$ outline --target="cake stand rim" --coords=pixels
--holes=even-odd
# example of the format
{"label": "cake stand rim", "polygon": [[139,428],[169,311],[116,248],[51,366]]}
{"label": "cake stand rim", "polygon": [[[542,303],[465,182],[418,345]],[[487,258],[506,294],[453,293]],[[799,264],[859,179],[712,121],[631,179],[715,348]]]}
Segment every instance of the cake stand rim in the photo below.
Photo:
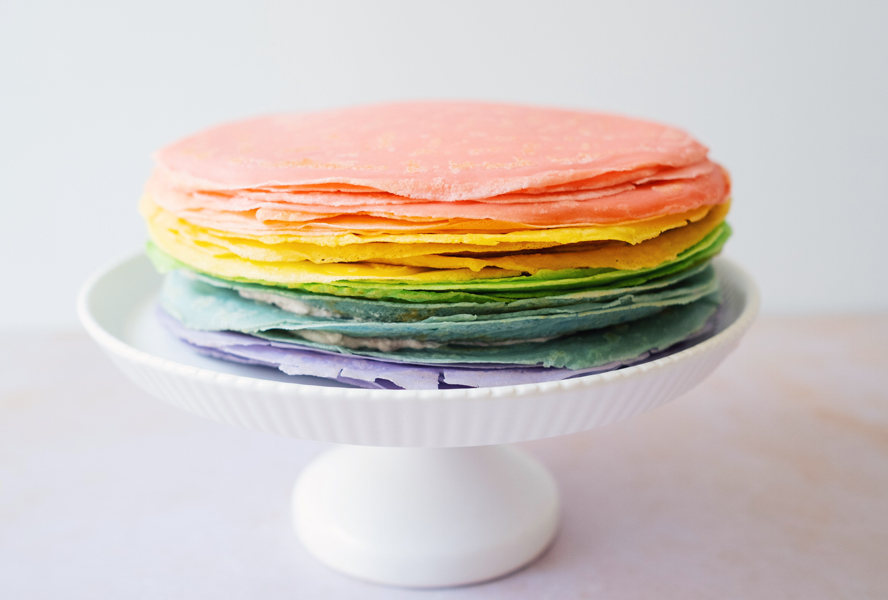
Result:
{"label": "cake stand rim", "polygon": [[731,259],[721,256],[713,260],[717,269],[727,269],[737,275],[744,298],[743,310],[724,330],[701,342],[671,355],[640,364],[598,374],[546,382],[489,387],[437,390],[398,390],[330,387],[300,383],[275,381],[227,373],[185,364],[155,355],[131,345],[106,329],[90,308],[90,300],[98,285],[115,271],[132,263],[149,260],[141,250],[111,260],[94,272],[82,285],[77,296],[77,311],[79,319],[89,335],[107,351],[135,363],[201,381],[213,380],[217,384],[242,389],[251,387],[264,393],[276,393],[293,396],[318,395],[327,396],[334,395],[349,400],[397,402],[435,401],[446,402],[513,396],[545,395],[607,385],[644,376],[652,372],[675,366],[739,340],[751,325],[758,313],[760,302],[760,293],[753,279],[746,270]]}

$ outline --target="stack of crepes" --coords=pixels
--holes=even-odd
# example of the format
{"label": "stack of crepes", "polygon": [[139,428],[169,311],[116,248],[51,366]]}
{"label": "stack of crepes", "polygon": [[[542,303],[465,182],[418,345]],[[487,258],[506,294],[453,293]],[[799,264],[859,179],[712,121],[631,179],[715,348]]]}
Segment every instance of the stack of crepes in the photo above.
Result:
{"label": "stack of crepes", "polygon": [[160,320],[173,334],[202,353],[228,360],[274,366],[289,374],[321,377],[364,387],[412,389],[493,386],[555,380],[613,369],[647,360],[698,341],[709,332],[719,303],[718,284],[710,261],[731,234],[725,221],[730,183],[724,169],[707,159],[707,149],[681,130],[613,115],[497,104],[448,102],[395,104],[263,117],[213,128],[160,150],[140,208],[150,230],[149,256],[166,275],[160,303]]}

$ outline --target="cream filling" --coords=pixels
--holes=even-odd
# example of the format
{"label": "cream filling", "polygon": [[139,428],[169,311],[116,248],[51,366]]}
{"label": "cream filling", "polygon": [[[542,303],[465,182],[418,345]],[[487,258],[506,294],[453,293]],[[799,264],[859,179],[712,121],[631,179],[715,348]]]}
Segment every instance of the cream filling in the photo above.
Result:
{"label": "cream filling", "polygon": [[[385,352],[397,351],[404,348],[417,349],[438,348],[445,344],[438,342],[424,341],[408,338],[351,337],[342,334],[315,330],[293,330],[292,334],[316,343],[339,346],[354,349],[367,348]],[[496,342],[474,342],[461,340],[455,343],[463,345],[487,347],[496,346],[503,346],[528,342],[544,342],[554,339],[559,336],[552,336],[522,340],[511,340]]]}
{"label": "cream filling", "polygon": [[239,295],[244,298],[274,305],[285,311],[300,315],[328,318],[335,318],[338,316],[330,311],[312,306],[298,300],[272,293],[249,289],[238,289]]}
{"label": "cream filling", "polygon": [[435,348],[440,347],[441,343],[420,341],[413,339],[378,338],[370,337],[362,338],[347,336],[341,334],[314,330],[300,330],[291,332],[312,342],[355,349],[360,348],[368,348],[386,352],[396,351],[405,348],[418,349]]}
{"label": "cream filling", "polygon": [[[319,330],[304,329],[291,331],[292,334],[312,342],[354,349],[370,349],[386,352],[391,352],[406,348],[413,349],[441,348],[442,343],[406,338],[356,337]],[[253,289],[238,289],[239,295],[244,298],[274,305],[286,311],[294,314],[328,318],[341,318],[343,315],[337,315],[327,310],[315,307],[295,299]],[[512,340],[496,342],[474,342],[463,340],[456,342],[461,345],[484,346],[500,346],[526,342],[545,342],[557,336],[522,340]]]}

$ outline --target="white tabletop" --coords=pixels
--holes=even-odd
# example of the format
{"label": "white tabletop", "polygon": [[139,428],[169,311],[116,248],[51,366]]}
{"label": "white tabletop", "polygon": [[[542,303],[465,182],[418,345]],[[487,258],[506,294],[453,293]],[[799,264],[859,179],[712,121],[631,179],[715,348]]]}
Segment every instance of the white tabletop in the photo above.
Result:
{"label": "white tabletop", "polygon": [[702,386],[672,404],[605,429],[522,445],[547,463],[562,487],[564,522],[555,544],[539,561],[515,575],[480,586],[434,591],[398,590],[357,582],[329,571],[306,554],[297,543],[289,522],[289,493],[300,468],[326,446],[250,432],[198,419],[146,396],[126,380],[83,333],[0,333],[0,598],[304,599],[556,599],[887,598],[888,588],[888,315],[865,317],[761,319],[733,356]]}

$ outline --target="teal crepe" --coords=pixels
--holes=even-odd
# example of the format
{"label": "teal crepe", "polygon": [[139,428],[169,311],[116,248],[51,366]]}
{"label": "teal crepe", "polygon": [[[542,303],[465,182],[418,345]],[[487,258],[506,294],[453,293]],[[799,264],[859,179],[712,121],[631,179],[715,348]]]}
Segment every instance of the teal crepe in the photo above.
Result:
{"label": "teal crepe", "polygon": [[504,301],[484,302],[410,303],[326,295],[284,288],[274,288],[258,284],[221,279],[189,271],[181,272],[213,286],[234,290],[248,297],[252,293],[260,293],[265,296],[264,301],[284,306],[294,300],[304,306],[306,314],[319,313],[339,318],[379,322],[408,322],[440,317],[472,315],[478,316],[559,307],[566,308],[586,302],[604,303],[631,294],[637,294],[674,287],[679,282],[696,275],[709,268],[707,261],[675,274],[651,280],[639,286],[595,289]]}
{"label": "teal crepe", "polygon": [[188,276],[186,271],[175,271],[166,276],[161,295],[161,306],[188,328],[204,331],[235,331],[253,333],[272,330],[324,332],[359,338],[411,339],[426,342],[458,342],[491,343],[551,338],[589,329],[598,329],[648,316],[670,306],[695,302],[719,289],[712,266],[663,290],[647,291],[624,290],[624,295],[602,302],[578,301],[573,304],[489,314],[464,313],[430,317],[417,321],[373,321],[301,314],[287,311],[269,303],[243,298],[237,291],[211,285]]}
{"label": "teal crepe", "polygon": [[368,349],[352,349],[329,344],[322,344],[296,338],[286,331],[274,330],[253,333],[254,337],[291,344],[293,348],[308,348],[347,355],[367,357],[401,363],[436,365],[448,364],[457,365],[529,365],[554,368],[585,369],[621,361],[630,361],[648,352],[654,352],[668,348],[702,330],[719,305],[719,293],[714,293],[690,304],[667,307],[655,315],[597,330],[582,332],[541,342],[528,342],[488,346],[464,344],[444,344],[436,348],[408,349],[386,352]]}
{"label": "teal crepe", "polygon": [[[493,279],[479,279],[464,281],[424,283],[384,280],[346,280],[329,283],[311,283],[294,285],[290,288],[319,294],[413,303],[488,302],[499,302],[556,295],[572,291],[630,287],[642,285],[649,281],[681,272],[716,255],[730,236],[732,230],[723,222],[698,243],[682,252],[674,260],[665,262],[656,267],[636,270],[598,269],[570,269],[554,271],[543,270],[533,275]],[[161,272],[189,267],[172,258],[150,242],[147,253]],[[273,287],[269,282],[251,281],[257,284]]]}
{"label": "teal crepe", "polygon": [[479,344],[547,339],[592,329],[598,329],[652,315],[669,306],[689,304],[717,291],[718,285],[712,266],[708,267],[664,289],[652,291],[625,290],[623,295],[603,302],[582,300],[569,305],[511,311],[499,314],[475,314],[469,313],[433,316],[417,321],[386,322],[297,314],[267,303],[243,298],[237,291],[216,286],[188,276],[186,271],[175,271],[166,276],[161,295],[161,306],[188,328],[205,331],[233,331],[251,334],[275,330],[293,332],[309,331],[336,334],[357,338],[407,339],[435,343],[468,342]]}

